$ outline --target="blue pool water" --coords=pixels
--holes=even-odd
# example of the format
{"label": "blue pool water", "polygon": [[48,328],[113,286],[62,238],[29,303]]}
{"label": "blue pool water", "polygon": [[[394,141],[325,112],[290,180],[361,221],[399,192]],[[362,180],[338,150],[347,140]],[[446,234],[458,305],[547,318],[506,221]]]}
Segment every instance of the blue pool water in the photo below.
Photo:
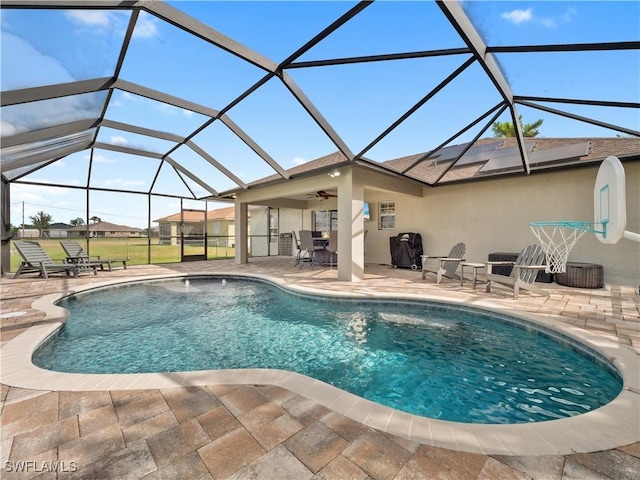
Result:
{"label": "blue pool water", "polygon": [[330,300],[292,294],[266,282],[243,279],[191,278],[186,286],[184,279],[141,283],[92,291],[64,299],[58,303],[72,312],[65,326],[34,354],[34,364],[55,371],[93,373],[162,372],[233,368],[274,368],[302,373],[379,403],[414,414],[453,421],[477,423],[517,423],[557,419],[590,411],[612,400],[621,390],[620,378],[597,355],[564,339],[563,344],[529,325],[514,326],[510,317],[432,303]]}

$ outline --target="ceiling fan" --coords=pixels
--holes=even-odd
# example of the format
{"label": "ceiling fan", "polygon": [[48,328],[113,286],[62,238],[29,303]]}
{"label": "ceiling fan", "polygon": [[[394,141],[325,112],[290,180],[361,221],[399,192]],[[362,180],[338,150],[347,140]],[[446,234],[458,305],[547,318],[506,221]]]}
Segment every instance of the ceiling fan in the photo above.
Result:
{"label": "ceiling fan", "polygon": [[325,190],[321,190],[316,192],[316,193],[312,196],[321,200],[326,200],[333,197],[333,198],[337,198],[339,196],[331,193],[327,193]]}

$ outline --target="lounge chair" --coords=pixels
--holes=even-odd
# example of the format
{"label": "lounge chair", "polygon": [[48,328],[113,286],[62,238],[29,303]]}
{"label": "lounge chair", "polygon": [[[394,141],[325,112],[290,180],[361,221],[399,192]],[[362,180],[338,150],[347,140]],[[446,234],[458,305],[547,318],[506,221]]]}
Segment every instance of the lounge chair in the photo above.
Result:
{"label": "lounge chair", "polygon": [[[486,292],[490,292],[491,287],[493,283],[499,283],[513,288],[513,298],[518,299],[519,289],[528,290],[543,296],[550,296],[548,292],[536,286],[535,281],[538,271],[546,269],[546,265],[543,264],[545,260],[545,253],[541,246],[534,244],[526,247],[521,251],[515,262],[486,262],[487,268],[487,273]],[[492,265],[512,265],[513,268],[509,276],[492,273]]]}
{"label": "lounge chair", "polygon": [[61,240],[60,243],[67,256],[66,262],[71,263],[78,264],[79,266],[83,266],[87,264],[95,264],[100,266],[101,270],[104,270],[104,265],[108,265],[108,270],[112,272],[112,263],[122,263],[125,270],[127,259],[103,259],[99,256],[89,256],[78,242],[72,241]]}
{"label": "lounge chair", "polygon": [[[64,272],[68,276],[72,275],[78,277],[78,269],[76,265],[67,263],[61,264],[56,264],[48,255],[44,250],[39,243],[28,241],[14,241],[13,244],[22,257],[22,262],[13,278],[18,278],[25,273],[39,273],[44,279],[48,279],[48,273],[60,273]],[[93,270],[97,275],[97,266],[90,266]]]}
{"label": "lounge chair", "polygon": [[[427,273],[436,273],[436,283],[440,284],[443,277],[460,280],[460,276],[455,273],[460,263],[465,260],[464,256],[466,251],[465,243],[461,242],[454,245],[447,256],[443,256],[421,255],[422,261],[422,278],[425,279]],[[426,261],[429,259],[437,259],[437,265],[428,265]]]}

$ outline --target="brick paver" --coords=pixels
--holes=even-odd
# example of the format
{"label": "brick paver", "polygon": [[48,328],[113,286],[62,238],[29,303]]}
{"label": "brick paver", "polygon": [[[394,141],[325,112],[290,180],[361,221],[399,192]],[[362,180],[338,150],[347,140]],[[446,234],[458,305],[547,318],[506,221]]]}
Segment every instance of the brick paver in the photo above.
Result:
{"label": "brick paver", "polygon": [[[302,479],[409,479],[418,478],[469,479],[636,479],[640,478],[640,443],[602,452],[564,456],[528,457],[484,456],[422,445],[383,433],[351,420],[284,388],[267,385],[190,387],[156,390],[93,392],[45,392],[2,385],[0,391],[0,458],[3,462],[2,478],[130,478],[150,480],[188,478],[198,480],[215,478]],[[335,281],[335,271],[284,268],[282,259],[258,259],[246,266],[236,266],[229,262],[207,262],[204,266],[184,265],[133,267],[70,280],[57,278],[44,280],[2,278],[2,313],[23,311],[27,314],[1,319],[1,343],[7,342],[31,325],[44,319],[30,304],[41,295],[111,278],[180,272],[200,268],[218,272],[226,269],[277,275],[289,282],[332,290],[397,292],[447,296],[468,296],[471,301],[489,296],[513,308],[555,316],[568,323],[613,337],[623,344],[640,348],[640,321],[638,297],[632,287],[616,286],[595,290],[581,290],[549,285],[551,296],[547,299],[526,294],[514,302],[506,290],[485,294],[449,281],[437,286],[419,279],[419,273],[374,266],[367,269],[368,278],[358,285]],[[40,472],[16,473],[6,468],[18,461],[30,461]],[[52,473],[41,469],[48,464],[66,470]]]}

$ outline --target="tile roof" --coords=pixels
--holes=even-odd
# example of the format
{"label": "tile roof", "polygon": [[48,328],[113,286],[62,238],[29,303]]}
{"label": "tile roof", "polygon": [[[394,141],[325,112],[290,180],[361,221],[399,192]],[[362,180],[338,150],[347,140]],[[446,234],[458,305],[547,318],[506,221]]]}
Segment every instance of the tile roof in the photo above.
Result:
{"label": "tile roof", "polygon": [[[235,207],[232,206],[208,211],[207,214],[207,220],[226,220],[233,221],[235,218]],[[184,221],[191,222],[198,222],[203,220],[203,216],[201,211],[196,211],[184,210],[183,215]],[[181,216],[180,212],[179,212],[152,221],[157,222],[178,222],[181,220]]]}
{"label": "tile roof", "polygon": [[[313,160],[304,163],[286,170],[286,171],[290,176],[294,176],[326,167],[338,165],[344,163],[348,163],[348,159],[340,152],[335,152]],[[276,174],[262,178],[250,183],[249,186],[261,185],[263,184],[282,179],[281,175]]]}
{"label": "tile roof", "polygon": [[[525,139],[525,143],[535,143],[534,152],[586,142],[590,143],[588,154],[577,158],[570,158],[559,161],[546,163],[538,168],[542,169],[561,164],[575,166],[600,161],[610,155],[615,155],[621,159],[633,157],[640,158],[640,138],[632,137],[597,138],[553,138],[536,137]],[[439,178],[449,167],[450,161],[437,161],[437,158],[429,158],[407,172],[407,176],[414,178],[427,183],[435,183]],[[292,177],[324,168],[349,163],[348,159],[340,152],[335,152],[294,167],[285,171]],[[452,167],[442,179],[443,182],[490,177],[492,173],[486,173],[479,171],[487,161]],[[416,154],[381,162],[363,159],[400,173],[429,152],[422,152]],[[476,147],[502,141],[499,150],[517,146],[515,138],[501,138],[487,137],[479,140],[472,146]],[[275,174],[252,182],[248,186],[253,187],[283,180],[279,175]],[[537,169],[534,163],[532,170]]]}
{"label": "tile roof", "polygon": [[[535,143],[533,151],[541,151],[553,148],[575,145],[584,142],[590,142],[588,154],[575,158],[567,158],[541,166],[540,169],[547,169],[552,165],[567,165],[576,166],[600,161],[610,155],[614,155],[621,159],[636,157],[640,157],[640,138],[632,137],[602,138],[548,138],[537,137],[525,139],[525,143]],[[444,161],[438,162],[436,158],[429,158],[407,172],[408,176],[430,183],[436,182],[449,167],[452,161]],[[443,182],[492,176],[490,173],[480,172],[485,162],[452,167],[442,179]],[[428,152],[421,153],[387,161],[384,165],[400,173]],[[477,141],[473,146],[481,146],[501,140],[503,142],[498,150],[517,146],[516,138],[485,138]],[[536,169],[536,165],[532,165],[532,169]]]}
{"label": "tile roof", "polygon": [[102,222],[90,223],[87,225],[82,225],[69,228],[68,231],[86,231],[88,225],[89,231],[93,231],[134,232],[138,232],[142,230],[136,227],[132,227],[105,222],[101,221]]}

